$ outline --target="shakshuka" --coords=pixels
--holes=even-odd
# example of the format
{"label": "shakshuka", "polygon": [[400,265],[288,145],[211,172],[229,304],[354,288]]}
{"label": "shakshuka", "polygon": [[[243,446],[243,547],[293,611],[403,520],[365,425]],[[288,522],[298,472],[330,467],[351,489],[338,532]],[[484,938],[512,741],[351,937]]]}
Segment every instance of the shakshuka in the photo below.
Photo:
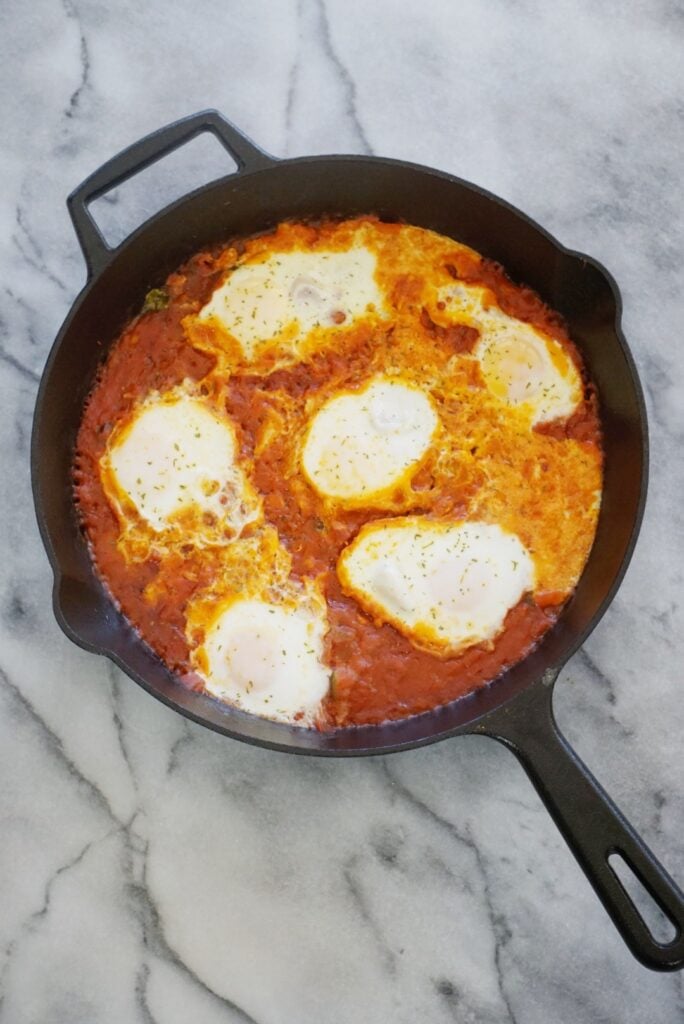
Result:
{"label": "shakshuka", "polygon": [[601,436],[596,394],[560,317],[527,288],[513,283],[501,267],[454,240],[417,227],[365,217],[351,220],[280,224],[275,231],[199,252],[154,291],[111,349],[85,407],[75,449],[74,480],[77,505],[94,563],[114,601],[145,641],[179,679],[245,712],[322,730],[412,716],[470,693],[525,657],[554,622],[577,584],[593,541],[603,486]]}

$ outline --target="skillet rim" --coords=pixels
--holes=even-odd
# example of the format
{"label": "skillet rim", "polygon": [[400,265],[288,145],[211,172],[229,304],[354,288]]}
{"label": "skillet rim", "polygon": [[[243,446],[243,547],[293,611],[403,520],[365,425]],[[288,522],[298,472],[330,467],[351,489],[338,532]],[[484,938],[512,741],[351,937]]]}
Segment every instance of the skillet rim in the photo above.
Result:
{"label": "skillet rim", "polygon": [[[32,428],[30,460],[33,501],[40,534],[53,574],[52,601],[54,616],[65,635],[80,648],[108,658],[151,695],[182,716],[230,738],[272,750],[302,755],[344,757],[382,755],[431,744],[453,736],[482,731],[483,723],[539,684],[552,684],[565,664],[593,632],[612,602],[631,561],[643,519],[647,494],[649,467],[649,433],[645,398],[635,361],[622,330],[623,297],[613,276],[597,258],[562,245],[550,232],[522,210],[488,190],[449,173],[428,166],[395,158],[349,154],[313,155],[283,159],[272,158],[254,146],[266,161],[253,169],[244,167],[189,191],[148,218],[109,253],[106,263],[93,271],[87,270],[85,284],[75,299],[60,328],[48,354],[36,396]],[[129,665],[115,650],[89,639],[71,625],[62,606],[61,591],[68,574],[64,572],[47,523],[38,465],[42,414],[51,374],[63,343],[85,300],[116,261],[126,258],[127,250],[166,217],[174,217],[185,204],[235,181],[266,174],[281,166],[309,166],[316,163],[371,164],[393,170],[406,170],[442,180],[477,195],[510,213],[550,243],[561,258],[594,268],[606,284],[613,303],[612,328],[631,380],[638,414],[641,454],[639,494],[622,559],[600,603],[585,626],[564,646],[562,654],[545,667],[538,676],[488,709],[472,715],[467,721],[440,729],[440,713],[457,704],[463,706],[527,663],[555,631],[555,625],[529,655],[500,676],[474,691],[423,713],[390,722],[318,731],[263,719],[273,731],[283,733],[283,741],[248,735],[240,728],[240,721],[258,719],[200,692],[191,696],[225,712],[228,722],[220,722],[196,712],[160,690]],[[366,746],[335,745],[335,740],[377,735],[379,730],[394,731],[434,719],[436,726],[418,737]],[[190,693],[168,669],[167,675],[185,696]],[[104,584],[99,581],[118,616],[123,617]],[[326,746],[301,743],[307,737],[327,742]],[[85,182],[70,194],[70,199],[83,188]],[[149,651],[141,637],[136,641]]]}

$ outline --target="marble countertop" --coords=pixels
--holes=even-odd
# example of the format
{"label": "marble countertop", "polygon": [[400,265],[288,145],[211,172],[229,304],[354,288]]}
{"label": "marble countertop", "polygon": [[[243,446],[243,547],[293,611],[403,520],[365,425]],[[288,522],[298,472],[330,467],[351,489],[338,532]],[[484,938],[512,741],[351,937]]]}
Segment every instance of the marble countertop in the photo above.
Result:
{"label": "marble countertop", "polygon": [[[471,737],[383,759],[326,763],[249,748],[189,724],[146,695],[111,665],[70,645],[52,620],[49,568],[34,523],[28,471],[30,424],[37,384],[52,340],[84,280],[84,265],[63,202],[68,192],[115,151],[156,127],[206,106],[216,106],[276,156],[335,151],[383,154],[427,163],[475,181],[531,213],[567,246],[592,253],[611,270],[624,292],[624,327],[645,384],[652,432],[652,479],[642,537],[619,596],[585,648],[564,669],[555,693],[558,717],[568,736],[676,879],[684,882],[684,700],[684,511],[684,347],[682,159],[684,155],[684,17],[676,0],[639,4],[525,0],[425,0],[414,7],[389,0],[250,0],[183,6],[90,0],[4,0],[0,79],[5,99],[0,194],[0,420],[2,431],[0,606],[0,1024],[165,1024],[458,1022],[462,1024],[669,1024],[684,1020],[683,976],[651,974],[631,958],[512,755],[490,741]],[[114,241],[177,194],[223,171],[227,157],[211,139],[202,139],[97,205],[97,215]]]}

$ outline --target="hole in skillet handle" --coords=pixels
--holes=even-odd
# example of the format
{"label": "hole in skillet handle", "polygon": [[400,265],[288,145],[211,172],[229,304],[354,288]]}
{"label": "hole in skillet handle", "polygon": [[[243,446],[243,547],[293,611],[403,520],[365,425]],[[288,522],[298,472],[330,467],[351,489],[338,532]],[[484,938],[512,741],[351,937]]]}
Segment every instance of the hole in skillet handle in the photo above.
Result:
{"label": "hole in skillet handle", "polygon": [[[488,715],[478,730],[506,745],[518,758],[570,848],[631,952],[647,968],[664,971],[684,969],[684,894],[563,737],[555,721],[552,708],[552,690],[559,671],[555,668],[514,699]],[[618,874],[609,858],[617,853],[672,927],[667,934],[668,941],[659,940],[663,932],[660,924],[654,931],[649,925],[653,915],[641,913],[643,894],[634,901]]]}
{"label": "hole in skillet handle", "polygon": [[88,208],[108,246],[113,250],[141,225],[161,210],[201,186],[213,182],[237,171],[237,161],[227,155],[225,148],[212,133],[202,133],[150,166],[145,168],[89,203]]}
{"label": "hole in skillet handle", "polygon": [[95,200],[203,132],[210,132],[220,141],[237,165],[237,174],[258,170],[272,165],[276,161],[252,142],[216,110],[206,110],[175,122],[150,134],[122,151],[105,163],[74,190],[67,199],[67,205],[86,262],[89,280],[105,268],[116,250],[109,247],[101,231],[89,211],[89,205]]}
{"label": "hole in skillet handle", "polygon": [[609,854],[607,859],[610,867],[618,879],[626,893],[645,922],[651,934],[656,942],[662,945],[666,945],[674,940],[677,934],[677,927],[650,892],[628,860],[621,852],[616,850]]}

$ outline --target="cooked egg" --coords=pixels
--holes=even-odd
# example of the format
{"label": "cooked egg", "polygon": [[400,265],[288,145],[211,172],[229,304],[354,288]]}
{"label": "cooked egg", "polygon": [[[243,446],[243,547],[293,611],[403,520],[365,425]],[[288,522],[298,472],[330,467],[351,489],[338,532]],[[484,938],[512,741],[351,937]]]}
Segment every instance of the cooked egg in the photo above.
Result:
{"label": "cooked egg", "polygon": [[362,391],[338,394],[320,408],[310,423],[302,454],[302,467],[307,478],[316,491],[323,496],[349,505],[369,503],[408,480],[429,448],[438,425],[438,418],[431,399],[423,390],[404,382],[376,376]]}
{"label": "cooked egg", "polygon": [[478,359],[488,390],[503,403],[529,409],[532,425],[569,417],[582,399],[582,383],[580,374],[567,352],[556,340],[529,324],[509,316],[494,304],[487,304],[487,289],[458,283],[441,289],[438,295],[446,311],[479,330],[480,337],[472,353]]}
{"label": "cooked egg", "polygon": [[338,560],[337,573],[345,592],[353,596],[374,619],[391,624],[418,646],[443,654],[453,654],[472,644],[493,639],[502,629],[507,612],[516,605],[524,594],[534,589],[535,571],[532,558],[517,536],[506,532],[497,525],[480,522],[443,522],[420,517],[405,517],[366,524]]}
{"label": "cooked egg", "polygon": [[286,342],[295,351],[300,340],[315,327],[331,328],[347,325],[370,310],[381,314],[384,306],[383,297],[375,279],[376,257],[370,250],[360,244],[346,251],[286,252],[272,254],[260,261],[243,263],[230,273],[225,283],[215,290],[210,300],[199,313],[198,321],[217,326],[238,341],[246,360],[252,360],[272,341]]}
{"label": "cooked egg", "polygon": [[194,660],[208,692],[245,710],[265,717],[308,725],[314,720],[329,687],[330,670],[323,662],[323,638],[328,627],[323,612],[303,605],[296,607],[269,603],[256,599],[237,600],[230,604],[217,618],[207,633],[204,645],[195,653]]}
{"label": "cooked egg", "polygon": [[510,405],[530,407],[532,424],[542,423],[567,417],[572,414],[582,397],[582,385],[579,373],[561,345],[532,327],[501,314],[501,320],[490,318],[474,350],[490,392]]}
{"label": "cooked egg", "polygon": [[101,474],[106,491],[121,516],[126,519],[131,506],[155,533],[182,526],[185,540],[197,540],[200,534],[213,542],[229,539],[240,533],[245,524],[259,518],[260,501],[236,461],[237,448],[234,428],[229,420],[204,401],[184,393],[179,389],[164,395],[150,398],[127,420],[114,430],[101,463]]}

